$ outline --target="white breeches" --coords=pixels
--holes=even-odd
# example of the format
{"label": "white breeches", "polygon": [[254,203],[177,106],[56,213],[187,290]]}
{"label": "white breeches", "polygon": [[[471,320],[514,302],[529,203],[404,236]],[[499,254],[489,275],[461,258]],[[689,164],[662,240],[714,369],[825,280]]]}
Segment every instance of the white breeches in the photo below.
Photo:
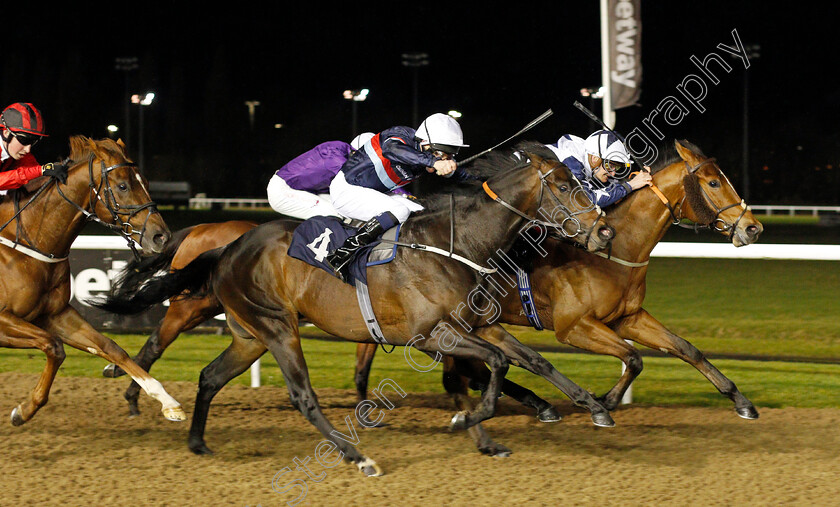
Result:
{"label": "white breeches", "polygon": [[410,213],[424,209],[421,205],[400,195],[386,194],[373,189],[349,184],[345,178],[343,172],[339,171],[330,184],[330,194],[333,205],[340,215],[362,221],[367,221],[389,210],[402,224],[409,217]]}
{"label": "white breeches", "polygon": [[267,187],[267,195],[269,203],[273,210],[284,215],[305,220],[314,216],[340,216],[332,204],[330,194],[316,194],[291,188],[280,176],[272,175]]}

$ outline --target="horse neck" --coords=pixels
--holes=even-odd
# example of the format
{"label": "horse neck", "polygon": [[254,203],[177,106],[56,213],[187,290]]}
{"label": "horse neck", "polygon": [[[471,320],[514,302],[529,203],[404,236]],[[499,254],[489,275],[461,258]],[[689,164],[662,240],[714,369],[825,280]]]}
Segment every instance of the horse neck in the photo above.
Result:
{"label": "horse neck", "polygon": [[[458,200],[455,207],[454,240],[454,252],[480,263],[496,255],[497,250],[506,251],[513,243],[525,219],[503,206],[493,201],[483,190],[479,190],[480,195]],[[493,183],[489,183],[490,188],[509,204],[529,216],[536,216],[538,186],[526,184],[526,179],[533,177],[533,181],[538,181],[537,174],[520,170],[522,176],[511,178],[515,183],[505,183],[497,188]],[[450,223],[449,210],[441,210],[428,216],[431,226],[416,228],[425,236],[432,236],[428,239],[433,246],[449,245]]]}
{"label": "horse neck", "polygon": [[[643,262],[649,259],[652,251],[666,233],[673,220],[673,216],[651,187],[637,190],[608,213],[609,222],[617,230],[612,243],[611,255],[632,262]],[[680,206],[685,194],[681,176],[682,163],[668,165],[654,176],[654,183],[678,214],[676,207]]]}
{"label": "horse neck", "polygon": [[[66,256],[74,240],[78,236],[85,224],[82,212],[63,199],[56,188],[58,182],[52,184],[19,215],[22,230],[21,241],[31,240],[31,245],[43,252],[59,256]],[[78,168],[68,179],[68,183],[60,186],[62,193],[69,199],[83,209],[88,207],[90,198],[87,172]],[[6,232],[14,236],[17,225],[14,221],[6,227]],[[21,200],[21,207],[27,202],[28,198]]]}

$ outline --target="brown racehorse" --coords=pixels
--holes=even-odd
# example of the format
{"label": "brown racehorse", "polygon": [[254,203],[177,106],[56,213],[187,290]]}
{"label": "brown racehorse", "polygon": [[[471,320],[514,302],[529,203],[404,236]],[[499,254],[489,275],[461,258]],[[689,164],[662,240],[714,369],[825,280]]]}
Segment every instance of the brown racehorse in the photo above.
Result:
{"label": "brown racehorse", "polygon": [[164,415],[169,420],[182,420],[186,418],[180,404],[165,391],[160,383],[132,361],[118,345],[97,331],[69,304],[71,275],[67,256],[73,243],[87,220],[95,220],[139,244],[145,254],[160,252],[169,236],[169,231],[150,198],[146,186],[135,165],[126,158],[123,143],[110,140],[96,141],[80,136],[70,138],[71,162],[66,185],[44,178],[31,182],[32,190],[20,189],[10,192],[0,205],[3,244],[0,249],[0,346],[12,348],[38,348],[47,356],[46,366],[29,398],[12,410],[11,421],[13,425],[20,425],[31,419],[46,402],[57,371],[65,357],[63,343],[116,363],[133,377],[149,395],[161,402]]}
{"label": "brown racehorse", "polygon": [[[286,255],[297,222],[278,220],[254,228],[226,247],[205,253],[179,271],[129,284],[115,284],[111,296],[95,305],[119,313],[135,313],[186,291],[200,296],[209,288],[223,305],[234,339],[230,347],[201,372],[189,446],[196,453],[210,453],[203,439],[210,401],[220,389],[268,350],[281,367],[293,404],[353,463],[367,475],[381,475],[379,467],[338,434],[322,413],[309,380],[298,331],[298,315],[302,315],[322,330],[352,341],[373,343],[358,306],[355,290],[332,275]],[[400,247],[395,260],[370,271],[368,279],[374,310],[387,342],[405,347],[407,361],[412,348],[437,357],[448,355],[481,361],[491,368],[485,396],[473,412],[456,414],[452,427],[468,428],[494,415],[499,389],[510,361],[548,379],[576,403],[589,409],[596,425],[609,426],[614,424],[605,410],[589,394],[556,371],[545,359],[502,332],[484,329],[487,313],[461,313],[457,323],[450,313],[479,288],[492,294],[482,273],[452,258]],[[447,245],[452,237],[453,252],[479,263],[510,247],[522,227],[542,211],[555,218],[557,208],[572,209],[574,191],[580,187],[567,168],[547,158],[546,151],[535,146],[521,159],[493,154],[477,165],[488,170],[485,189],[500,205],[493,203],[481,192],[454,200],[454,214],[446,207],[430,208],[404,224],[401,240],[408,244]],[[592,251],[603,248],[612,236],[612,230],[603,224],[599,209],[580,211],[575,220],[587,230],[573,237]],[[568,213],[551,223],[566,231]],[[476,308],[486,309],[487,300],[479,298]],[[448,218],[457,217],[453,234]],[[544,201],[549,195],[553,201],[549,207]],[[477,335],[495,340],[492,344]]]}
{"label": "brown racehorse", "polygon": [[[180,269],[203,253],[229,244],[246,232],[256,227],[258,223],[249,221],[227,221],[229,222],[201,224],[185,228],[173,234],[160,254],[131,263],[128,272],[147,273]],[[181,333],[192,329],[222,312],[223,308],[216,297],[211,293],[202,298],[188,297],[175,297],[170,299],[170,304],[162,320],[133,360],[146,371],[150,371],[151,367],[161,356],[165,350]],[[134,416],[139,415],[138,399],[140,390],[140,385],[133,381],[125,392],[125,399],[129,402],[130,415]],[[111,363],[102,371],[105,377],[117,377],[125,375],[125,371]]]}
{"label": "brown racehorse", "polygon": [[[696,147],[684,141],[675,143],[677,156],[658,165],[654,172],[652,189],[638,190],[606,212],[617,232],[611,246],[610,259],[588,253],[557,241],[545,241],[543,254],[532,251],[531,285],[539,317],[545,329],[553,329],[559,342],[597,353],[615,356],[624,362],[626,369],[616,385],[600,399],[609,410],[616,408],[633,379],[642,371],[642,360],[636,348],[628,344],[627,340],[674,355],[695,367],[723,394],[733,400],[738,416],[754,420],[758,414],[752,403],[716,368],[690,343],[667,329],[642,307],[646,288],[647,264],[654,246],[661,240],[670,225],[685,218],[697,224],[704,224],[726,236],[737,247],[755,242],[763,229],[713,159],[705,157]],[[367,376],[377,347],[362,344],[357,347],[357,389],[361,397],[366,397]],[[517,290],[511,290],[504,299],[502,321],[511,324],[529,326]],[[446,371],[444,383],[449,391],[460,396],[466,395],[466,382],[451,379],[454,361],[445,362]],[[539,411],[544,410],[546,402],[530,403]],[[507,392],[516,398],[515,392]]]}

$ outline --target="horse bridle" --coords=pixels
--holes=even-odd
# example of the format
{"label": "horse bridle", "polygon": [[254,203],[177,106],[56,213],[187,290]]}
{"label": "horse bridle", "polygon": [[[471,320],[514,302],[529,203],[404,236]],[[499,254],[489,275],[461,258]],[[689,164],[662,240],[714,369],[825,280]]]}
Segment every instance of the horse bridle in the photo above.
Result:
{"label": "horse bridle", "polygon": [[[683,217],[682,213],[683,203],[687,196],[684,195],[682,200],[676,205],[672,206],[668,200],[660,190],[652,182],[650,187],[667,208],[672,218],[672,224],[680,227],[698,230],[696,229],[707,228],[712,229],[718,232],[727,233],[730,241],[733,237],[739,223],[749,209],[744,200],[721,207],[718,206],[705,190],[702,185],[698,185],[702,196],[708,205],[715,213],[715,217],[708,224],[686,224],[682,223]],[[731,224],[728,223],[719,216],[724,212],[738,205],[743,209],[737,219]],[[686,161],[683,161],[689,175],[693,175],[702,167],[708,164],[716,164],[716,158],[712,157],[701,161],[693,167]],[[679,217],[677,214],[677,207],[679,210]],[[727,183],[731,185],[727,179]]]}
{"label": "horse bridle", "polygon": [[[90,202],[89,206],[90,210],[84,209],[65,195],[59,185],[55,185],[60,196],[83,214],[87,220],[96,222],[125,238],[136,259],[140,257],[135,244],[141,244],[146,230],[147,223],[152,214],[157,211],[155,202],[151,201],[137,205],[122,205],[117,201],[110,184],[109,174],[114,170],[125,167],[137,168],[137,164],[130,162],[123,162],[106,167],[104,160],[100,160],[101,177],[98,188],[94,183],[93,163],[95,159],[94,154],[90,154],[88,162]],[[134,216],[146,209],[150,210],[139,232],[135,230],[130,221]],[[94,211],[97,202],[101,203],[111,215],[113,222],[107,222],[99,218]],[[139,234],[137,240],[133,239],[134,234]]]}
{"label": "horse bridle", "polygon": [[[542,220],[529,216],[505,201],[492,191],[486,181],[482,185],[485,192],[496,202],[528,221],[528,227],[541,226],[551,230],[559,231],[564,238],[572,238],[586,232],[585,242],[588,241],[598,221],[604,213],[598,208],[598,217],[588,229],[582,228],[581,223],[577,215],[587,212],[596,207],[586,208],[574,213],[560,201],[559,197],[555,194],[546,180],[557,168],[557,166],[544,173],[538,168],[537,172],[540,180],[540,191],[536,209],[541,210],[546,189],[556,205],[555,210],[559,209],[566,217],[559,223]],[[574,228],[574,233],[569,233],[566,229],[566,224],[571,224]],[[531,161],[526,159],[526,163],[516,167],[515,169],[529,166]]]}

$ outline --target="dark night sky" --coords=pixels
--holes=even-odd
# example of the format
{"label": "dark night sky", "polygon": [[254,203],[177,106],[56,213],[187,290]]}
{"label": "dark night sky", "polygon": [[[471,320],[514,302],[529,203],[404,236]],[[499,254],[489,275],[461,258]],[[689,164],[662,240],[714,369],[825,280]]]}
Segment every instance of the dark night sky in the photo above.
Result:
{"label": "dark night sky", "polygon": [[[261,195],[271,169],[322,141],[351,138],[351,106],[340,95],[345,88],[370,88],[370,98],[358,106],[358,129],[376,131],[398,124],[412,126],[411,72],[400,64],[402,52],[428,52],[431,63],[420,70],[420,118],[437,111],[460,109],[469,154],[481,151],[508,137],[549,107],[556,114],[524,137],[549,143],[565,132],[585,136],[591,128],[586,118],[572,106],[581,87],[600,85],[599,2],[591,1],[510,3],[495,8],[486,4],[366,3],[361,11],[346,12],[313,3],[281,3],[268,7],[225,5],[223,9],[159,9],[140,14],[125,10],[71,11],[67,8],[27,16],[21,25],[4,24],[4,51],[0,58],[0,96],[3,102],[33,101],[44,110],[52,137],[35,150],[41,161],[66,155],[66,138],[73,133],[104,138],[106,124],[124,125],[125,74],[114,69],[115,56],[137,56],[141,67],[129,76],[132,92],[155,90],[158,99],[145,113],[146,174],[152,179],[190,179],[195,189],[213,196]],[[698,72],[688,57],[703,57],[722,43],[733,45],[732,30],[736,29],[744,44],[761,44],[761,55],[747,71],[737,67],[709,89],[703,115],[694,110],[679,125],[665,130],[667,138],[688,138],[719,160],[734,181],[740,174],[742,83],[746,71],[750,80],[751,169],[771,168],[755,176],[754,202],[807,201],[820,204],[836,204],[840,190],[840,168],[829,174],[837,183],[819,195],[810,191],[815,166],[840,165],[835,148],[840,140],[836,123],[840,105],[840,92],[834,78],[838,46],[831,13],[784,3],[783,11],[766,2],[671,2],[642,1],[643,76],[641,106],[618,110],[616,129],[627,134],[690,73]],[[246,100],[259,100],[254,131],[249,130]],[[137,160],[136,123],[129,143],[129,154]]]}

